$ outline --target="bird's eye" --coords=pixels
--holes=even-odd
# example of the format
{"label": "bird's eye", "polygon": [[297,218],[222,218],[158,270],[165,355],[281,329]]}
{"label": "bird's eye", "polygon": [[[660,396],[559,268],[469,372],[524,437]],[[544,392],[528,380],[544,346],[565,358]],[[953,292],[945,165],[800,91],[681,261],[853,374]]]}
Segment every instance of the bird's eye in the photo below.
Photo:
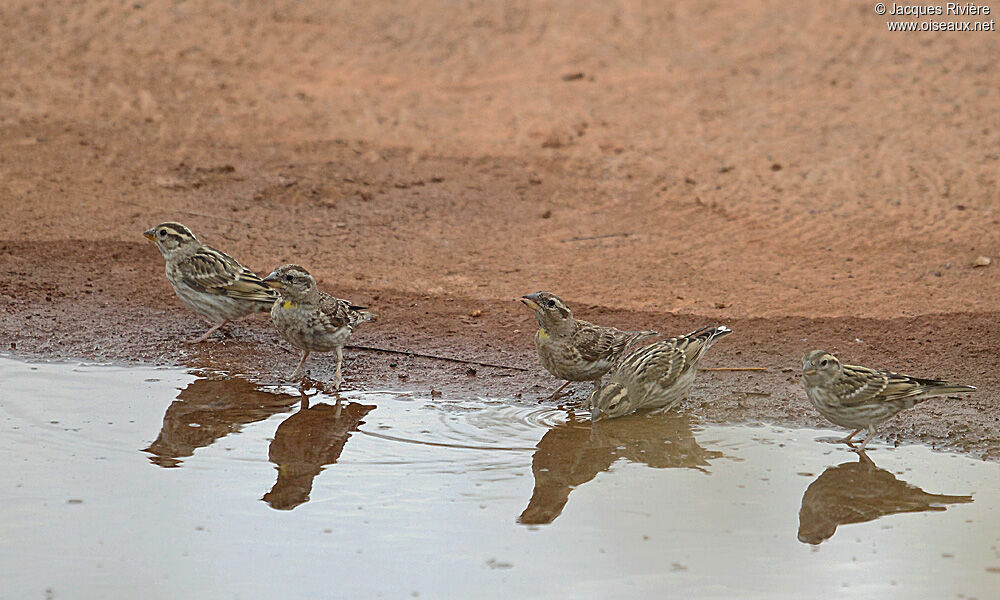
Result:
{"label": "bird's eye", "polygon": [[158,233],[158,236],[161,238],[165,238],[166,236],[166,230],[164,229],[160,229]]}
{"label": "bird's eye", "polygon": [[285,278],[286,282],[291,283],[293,282],[293,276],[289,274]]}
{"label": "bird's eye", "polygon": [[827,367],[829,363],[828,359],[823,359],[820,363],[820,367],[823,368]]}
{"label": "bird's eye", "polygon": [[554,300],[550,299],[546,301],[546,306],[549,308],[553,308],[555,307],[555,303]]}

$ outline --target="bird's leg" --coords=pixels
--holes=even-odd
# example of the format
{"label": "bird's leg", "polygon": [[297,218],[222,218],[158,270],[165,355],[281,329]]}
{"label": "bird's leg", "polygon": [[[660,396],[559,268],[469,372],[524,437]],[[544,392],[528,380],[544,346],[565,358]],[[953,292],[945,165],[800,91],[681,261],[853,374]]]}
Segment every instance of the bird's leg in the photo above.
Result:
{"label": "bird's leg", "polygon": [[342,383],[343,383],[342,370],[342,366],[343,348],[338,346],[337,351],[337,362],[335,379],[334,384],[335,390],[339,391]]}
{"label": "bird's leg", "polygon": [[870,432],[869,434],[859,447],[855,448],[852,448],[853,451],[863,455],[865,448],[870,441],[870,440],[874,438],[876,434],[876,430],[873,424],[868,428]]}
{"label": "bird's leg", "polygon": [[213,326],[201,336],[188,342],[190,344],[197,344],[206,341],[211,334],[218,330],[222,327],[231,321],[227,319],[222,322]]}
{"label": "bird's leg", "polygon": [[[581,407],[585,409],[590,408],[589,403],[591,399],[600,387],[600,379],[593,381],[594,385],[593,390],[583,402],[576,402],[572,400],[558,404],[557,407],[560,410],[565,410],[568,414],[572,414],[577,407]],[[557,390],[550,398],[555,398],[559,399],[571,396],[571,393],[559,395]],[[559,389],[561,390],[567,386],[570,382],[568,382]],[[542,399],[538,401],[540,403],[545,399]]]}
{"label": "bird's leg", "polygon": [[563,385],[550,395],[546,397],[540,399],[539,402],[546,400],[557,400],[563,396],[561,393],[566,387],[570,385],[571,381],[566,381]]}
{"label": "bird's leg", "polygon": [[303,366],[306,360],[310,353],[307,349],[303,354],[303,355],[296,368],[292,375],[292,380],[298,380],[302,378],[304,374]]}
{"label": "bird's leg", "polygon": [[863,430],[863,428],[859,428],[854,430],[851,434],[842,439],[838,441],[846,444],[853,447],[853,437]]}

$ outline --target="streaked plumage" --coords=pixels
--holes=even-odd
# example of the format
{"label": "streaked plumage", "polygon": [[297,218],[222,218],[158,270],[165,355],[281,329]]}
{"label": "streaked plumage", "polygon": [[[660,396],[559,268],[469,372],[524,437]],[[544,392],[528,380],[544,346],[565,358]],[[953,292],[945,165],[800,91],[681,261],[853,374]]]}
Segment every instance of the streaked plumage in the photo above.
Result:
{"label": "streaked plumage", "polygon": [[549,292],[539,292],[521,297],[521,301],[534,312],[539,327],[535,336],[535,344],[543,367],[554,376],[568,381],[551,396],[556,397],[571,381],[598,381],[631,346],[637,342],[658,334],[654,331],[624,331],[611,327],[606,327],[575,319],[570,310],[559,298]]}
{"label": "streaked plumage", "polygon": [[591,409],[592,421],[622,416],[644,408],[650,409],[655,408],[668,409],[686,397],[696,377],[698,363],[715,340],[729,334],[731,330],[723,326],[712,326],[703,328],[688,334],[652,343],[632,351],[611,371],[608,382],[593,391],[583,407]]}
{"label": "streaked plumage", "polygon": [[165,274],[180,299],[195,312],[207,318],[213,323],[213,327],[191,343],[197,343],[205,340],[215,331],[230,321],[252,313],[268,311],[278,297],[277,293],[267,287],[255,273],[228,255],[199,241],[187,226],[174,222],[166,222],[142,233],[145,237],[155,242],[165,261]]}
{"label": "streaked plumage", "polygon": [[273,305],[271,312],[272,321],[283,337],[294,346],[303,351],[303,355],[293,375],[293,380],[302,377],[305,360],[311,352],[337,351],[337,365],[334,385],[338,390],[343,380],[341,373],[343,347],[358,324],[375,319],[376,315],[350,303],[318,290],[315,280],[304,267],[296,265],[281,265],[262,280],[281,294],[281,300]]}
{"label": "streaked plumage", "polygon": [[803,357],[803,381],[808,398],[824,417],[837,425],[853,429],[853,433],[842,441],[849,444],[857,433],[866,428],[870,432],[858,450],[863,450],[875,434],[877,425],[903,410],[931,397],[976,391],[974,387],[947,383],[939,380],[922,379],[887,371],[852,365],[843,365],[833,354],[820,350],[814,350]]}

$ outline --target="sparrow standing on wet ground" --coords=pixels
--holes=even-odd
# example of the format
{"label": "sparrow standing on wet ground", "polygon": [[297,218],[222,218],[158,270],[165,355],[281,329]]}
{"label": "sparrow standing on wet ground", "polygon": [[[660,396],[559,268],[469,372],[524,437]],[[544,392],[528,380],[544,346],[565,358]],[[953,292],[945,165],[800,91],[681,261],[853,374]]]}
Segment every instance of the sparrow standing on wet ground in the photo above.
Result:
{"label": "sparrow standing on wet ground", "polygon": [[533,311],[539,326],[535,336],[535,344],[543,367],[554,376],[567,381],[548,398],[558,399],[562,390],[575,381],[598,381],[608,371],[630,346],[639,341],[658,334],[654,331],[622,331],[612,327],[605,327],[574,319],[570,309],[556,296],[547,292],[539,292],[521,297],[521,301]]}
{"label": "sparrow standing on wet ground", "polygon": [[255,273],[226,254],[200,242],[187,226],[174,222],[166,222],[142,233],[145,237],[155,242],[166,263],[165,272],[178,297],[190,308],[211,321],[214,325],[201,336],[190,343],[199,343],[204,341],[214,332],[232,320],[243,317],[253,312],[266,312],[279,297],[275,291],[267,287]]}
{"label": "sparrow standing on wet ground", "polygon": [[887,371],[843,364],[833,355],[821,350],[814,350],[803,357],[803,381],[808,398],[825,418],[837,425],[853,429],[852,433],[841,441],[853,446],[852,440],[861,430],[867,428],[870,434],[855,451],[861,452],[875,435],[877,425],[903,410],[931,397],[976,391],[975,387],[947,383],[942,381],[916,378]]}
{"label": "sparrow standing on wet ground", "polygon": [[326,352],[337,350],[337,365],[334,386],[338,391],[343,381],[342,371],[343,348],[357,324],[377,319],[376,315],[350,303],[318,290],[315,279],[305,268],[298,265],[287,264],[278,267],[263,280],[265,284],[277,290],[281,296],[281,300],[274,303],[271,309],[271,317],[274,324],[283,337],[294,346],[304,352],[292,377],[296,380],[302,378],[304,363],[311,352]]}
{"label": "sparrow standing on wet ground", "polygon": [[583,407],[591,409],[592,422],[622,416],[643,408],[656,408],[667,410],[686,397],[696,377],[698,363],[715,340],[729,334],[733,331],[723,326],[709,326],[682,336],[660,341],[638,348],[626,356],[612,371],[608,382],[591,393]]}

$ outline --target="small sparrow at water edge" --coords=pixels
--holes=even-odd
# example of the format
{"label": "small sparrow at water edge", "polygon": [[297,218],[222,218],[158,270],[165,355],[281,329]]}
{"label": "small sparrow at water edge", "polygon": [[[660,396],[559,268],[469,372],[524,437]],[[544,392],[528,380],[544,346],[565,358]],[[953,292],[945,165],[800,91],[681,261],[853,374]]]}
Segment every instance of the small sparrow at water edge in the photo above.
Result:
{"label": "small sparrow at water edge", "polygon": [[888,371],[858,366],[842,364],[834,355],[821,350],[815,350],[806,354],[802,359],[803,381],[808,398],[825,418],[837,425],[855,430],[842,441],[853,447],[852,440],[862,429],[868,429],[869,434],[856,451],[861,452],[875,435],[877,425],[903,410],[931,397],[976,391],[972,386],[952,384],[937,380],[916,378]]}
{"label": "small sparrow at water edge", "polygon": [[232,320],[243,317],[253,312],[263,312],[269,310],[278,297],[275,291],[267,287],[255,273],[228,255],[200,242],[187,226],[175,222],[165,222],[144,232],[144,236],[154,242],[165,259],[165,273],[176,294],[187,306],[213,323],[212,328],[190,343],[199,343],[206,340],[211,334]]}
{"label": "small sparrow at water edge", "polygon": [[277,268],[262,280],[280,293],[281,299],[271,307],[272,321],[283,337],[294,346],[304,352],[293,375],[293,379],[301,378],[305,361],[311,352],[337,351],[337,365],[334,386],[338,390],[343,382],[342,371],[343,349],[357,324],[377,319],[376,315],[350,303],[318,290],[315,279],[305,268],[298,265],[286,264]]}
{"label": "small sparrow at water edge", "polygon": [[560,392],[574,381],[596,381],[606,374],[629,347],[641,340],[658,334],[654,331],[624,331],[611,327],[600,326],[574,318],[569,308],[556,296],[547,292],[539,292],[521,297],[521,302],[533,311],[539,327],[535,336],[535,344],[543,367],[557,378],[567,381],[549,397],[553,399],[560,397]]}
{"label": "small sparrow at water edge", "polygon": [[730,329],[723,326],[710,326],[695,331],[689,334],[655,342],[637,349],[625,356],[611,372],[608,382],[593,391],[583,408],[590,408],[592,422],[622,416],[643,408],[656,408],[667,410],[686,397],[696,377],[698,363],[715,340],[731,333]]}

